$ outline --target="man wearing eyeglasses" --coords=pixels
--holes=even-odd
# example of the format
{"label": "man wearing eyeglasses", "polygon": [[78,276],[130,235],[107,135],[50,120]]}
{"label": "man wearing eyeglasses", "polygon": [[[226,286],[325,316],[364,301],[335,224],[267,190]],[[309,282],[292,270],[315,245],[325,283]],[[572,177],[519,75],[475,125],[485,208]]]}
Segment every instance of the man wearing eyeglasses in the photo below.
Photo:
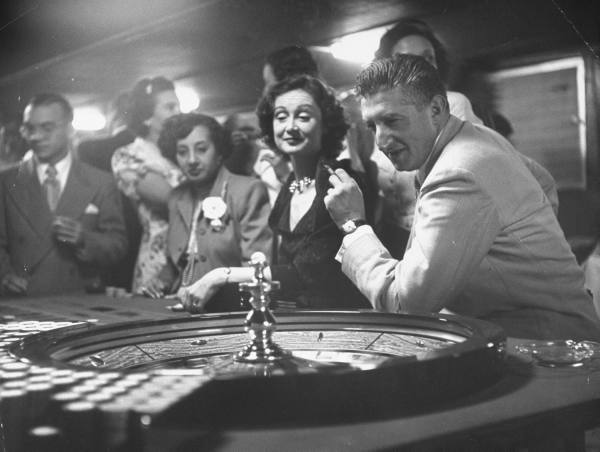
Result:
{"label": "man wearing eyeglasses", "polygon": [[22,133],[31,148],[31,157],[0,173],[0,289],[5,296],[84,292],[102,290],[101,276],[103,271],[123,257],[128,249],[118,189],[111,177],[75,159],[72,153],[73,129],[71,124],[73,117],[72,107],[66,99],[56,94],[41,94],[32,98],[25,109]]}

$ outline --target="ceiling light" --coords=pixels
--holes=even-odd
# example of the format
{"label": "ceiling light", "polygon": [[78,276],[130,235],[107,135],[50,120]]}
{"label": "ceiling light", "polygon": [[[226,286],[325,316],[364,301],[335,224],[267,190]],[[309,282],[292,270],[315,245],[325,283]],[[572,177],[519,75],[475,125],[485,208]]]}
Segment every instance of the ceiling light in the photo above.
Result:
{"label": "ceiling light", "polygon": [[90,106],[78,107],[74,108],[73,126],[76,130],[85,131],[96,131],[104,129],[107,123],[106,118],[99,108]]}
{"label": "ceiling light", "polygon": [[198,108],[200,101],[199,95],[196,90],[190,87],[186,86],[177,86],[175,91],[180,103],[180,108],[182,113],[188,113]]}
{"label": "ceiling light", "polygon": [[380,38],[386,30],[385,26],[376,28],[343,36],[332,43],[328,48],[329,52],[337,59],[348,61],[365,65],[373,60],[375,52],[379,45]]}

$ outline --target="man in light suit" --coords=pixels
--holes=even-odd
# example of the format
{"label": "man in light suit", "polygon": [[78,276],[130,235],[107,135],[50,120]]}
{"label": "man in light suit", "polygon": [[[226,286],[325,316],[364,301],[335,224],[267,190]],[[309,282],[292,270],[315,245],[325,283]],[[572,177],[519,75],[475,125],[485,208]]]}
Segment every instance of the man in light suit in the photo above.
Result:
{"label": "man in light suit", "polygon": [[365,217],[361,192],[352,179],[340,170],[330,177],[331,188],[324,201],[334,221],[347,233],[338,256],[344,272],[369,299],[375,309],[393,312],[422,313],[437,312],[443,309],[496,322],[503,326],[509,336],[545,339],[600,339],[600,324],[593,308],[591,297],[584,287],[583,273],[568,245],[547,196],[510,143],[491,129],[460,120],[450,114],[444,87],[435,69],[420,56],[400,55],[390,59],[374,62],[358,76],[357,91],[363,97],[362,110],[367,123],[374,131],[377,145],[400,171],[416,170],[417,202],[407,250],[401,261],[392,258],[368,225],[358,226]]}
{"label": "man in light suit", "polygon": [[119,195],[112,177],[75,159],[71,152],[73,131],[72,127],[73,111],[67,100],[56,94],[40,94],[31,99],[24,112],[23,133],[32,148],[32,157],[0,173],[0,281],[2,293],[8,296],[82,292],[101,289],[101,273],[122,258],[128,249]]}

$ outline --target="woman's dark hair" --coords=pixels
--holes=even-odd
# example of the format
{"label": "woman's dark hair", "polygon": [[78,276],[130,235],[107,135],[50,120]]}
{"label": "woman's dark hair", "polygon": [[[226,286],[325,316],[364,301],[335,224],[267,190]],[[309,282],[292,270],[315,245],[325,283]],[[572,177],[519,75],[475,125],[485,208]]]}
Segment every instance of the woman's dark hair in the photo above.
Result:
{"label": "woman's dark hair", "polygon": [[195,113],[176,114],[165,122],[158,141],[158,146],[163,156],[177,164],[176,160],[177,142],[190,134],[195,127],[199,126],[203,126],[207,128],[217,153],[221,155],[224,159],[228,157],[231,151],[230,141],[227,134],[222,126],[218,123],[216,119],[207,115]]}
{"label": "woman's dark hair", "polygon": [[425,22],[415,19],[405,19],[398,22],[381,37],[379,47],[375,54],[375,59],[380,59],[392,57],[392,50],[396,43],[407,36],[415,35],[420,36],[428,40],[433,47],[435,54],[435,58],[438,72],[442,80],[446,82],[449,71],[449,64],[446,51],[442,43],[435,35],[430,27]]}
{"label": "woman's dark hair", "polygon": [[129,107],[125,115],[127,126],[139,136],[143,137],[147,136],[149,132],[149,127],[143,122],[152,117],[155,106],[156,97],[159,93],[167,91],[174,91],[175,89],[173,82],[162,76],[151,78],[145,78],[137,82],[129,94]]}
{"label": "woman's dark hair", "polygon": [[267,55],[266,62],[271,68],[276,80],[279,81],[292,76],[304,74],[310,75],[315,77],[319,76],[318,66],[309,50],[305,47],[296,45],[292,45],[277,50]]}
{"label": "woman's dark hair", "polygon": [[337,100],[332,89],[319,79],[305,74],[280,81],[271,87],[258,103],[256,110],[264,141],[268,146],[277,151],[274,139],[273,127],[274,105],[277,98],[287,92],[298,89],[302,90],[310,94],[321,111],[322,119],[322,145],[321,154],[324,158],[331,159],[335,158],[343,148],[343,141],[349,126],[345,119],[343,109]]}

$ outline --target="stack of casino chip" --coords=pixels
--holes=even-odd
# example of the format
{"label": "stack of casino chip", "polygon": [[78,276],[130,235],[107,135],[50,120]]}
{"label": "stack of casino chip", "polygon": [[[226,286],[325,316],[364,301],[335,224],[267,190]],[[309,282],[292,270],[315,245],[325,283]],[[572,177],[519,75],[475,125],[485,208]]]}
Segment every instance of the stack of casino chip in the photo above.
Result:
{"label": "stack of casino chip", "polygon": [[192,370],[154,370],[150,372],[131,372],[97,369],[91,370],[72,367],[57,368],[51,365],[40,365],[19,359],[10,352],[10,348],[29,335],[71,325],[71,322],[31,321],[0,323],[0,415],[2,419],[1,427],[7,452],[47,450],[52,451],[73,450],[93,452],[111,450],[142,451],[147,429],[151,426],[153,417],[208,381],[208,377]]}

